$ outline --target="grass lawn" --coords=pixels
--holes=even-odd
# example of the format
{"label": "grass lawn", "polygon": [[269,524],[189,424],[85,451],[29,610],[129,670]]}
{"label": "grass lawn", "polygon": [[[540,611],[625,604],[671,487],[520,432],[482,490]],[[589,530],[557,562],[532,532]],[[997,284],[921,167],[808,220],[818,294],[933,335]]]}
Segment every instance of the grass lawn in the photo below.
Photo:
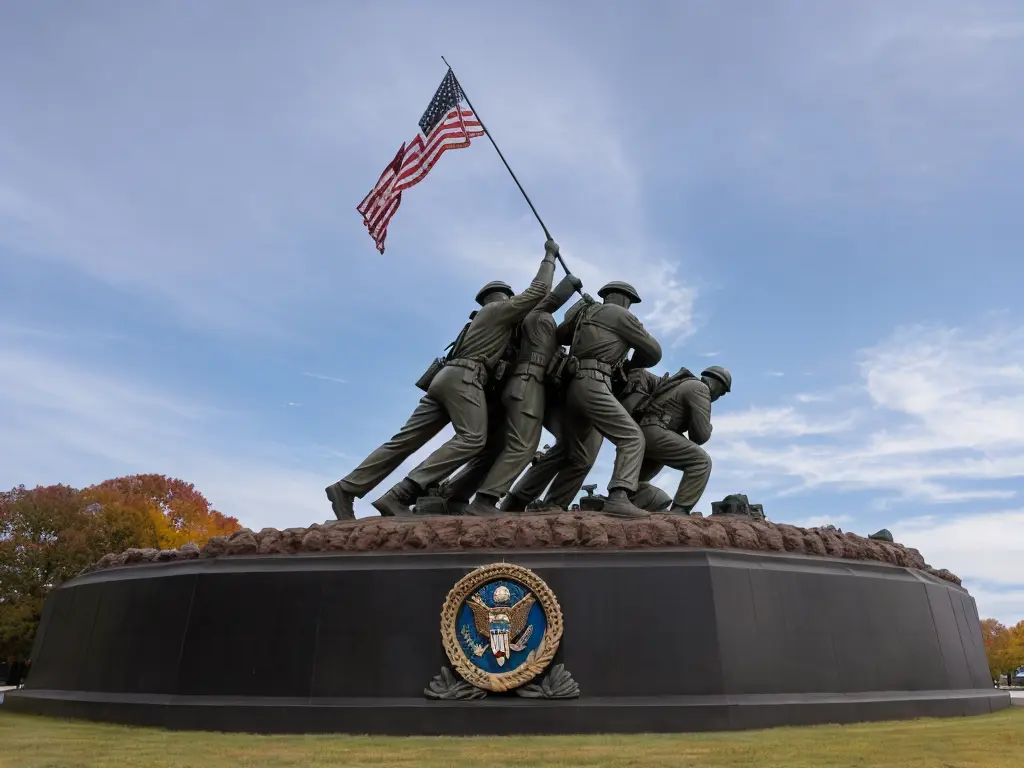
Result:
{"label": "grass lawn", "polygon": [[838,766],[864,768],[1020,768],[1024,763],[1024,708],[1015,707],[993,715],[959,719],[925,720],[846,726],[823,726],[709,734],[630,736],[462,738],[391,738],[336,736],[261,736],[173,732],[57,720],[0,712],[0,764],[3,768],[100,766],[121,768],[125,766],[218,768],[229,766],[373,766],[527,768],[539,766],[676,766],[776,768],[832,768]]}

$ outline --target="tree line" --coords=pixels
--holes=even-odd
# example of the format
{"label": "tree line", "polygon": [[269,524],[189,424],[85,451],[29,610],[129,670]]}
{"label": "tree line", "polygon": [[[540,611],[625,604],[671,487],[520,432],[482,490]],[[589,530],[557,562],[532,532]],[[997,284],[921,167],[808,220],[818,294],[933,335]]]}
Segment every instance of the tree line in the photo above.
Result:
{"label": "tree line", "polygon": [[0,662],[19,663],[27,662],[46,597],[50,591],[106,554],[132,548],[172,549],[192,541],[201,547],[210,537],[231,533],[241,528],[237,519],[214,510],[206,498],[190,483],[154,473],[114,478],[80,490],[63,484],[29,489],[23,486],[0,492]]}
{"label": "tree line", "polygon": [[1011,627],[1006,627],[994,619],[984,619],[981,623],[990,672],[993,680],[997,682],[1004,674],[1009,684],[1013,684],[1015,671],[1024,667],[1024,620]]}

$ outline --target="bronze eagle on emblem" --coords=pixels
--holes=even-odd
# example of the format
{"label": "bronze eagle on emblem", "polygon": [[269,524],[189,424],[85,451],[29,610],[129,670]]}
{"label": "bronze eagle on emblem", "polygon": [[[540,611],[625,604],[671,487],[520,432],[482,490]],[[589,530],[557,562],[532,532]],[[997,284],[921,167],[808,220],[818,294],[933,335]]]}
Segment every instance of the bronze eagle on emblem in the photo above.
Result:
{"label": "bronze eagle on emblem", "polygon": [[[495,589],[492,598],[495,604],[493,607],[486,604],[479,593],[474,594],[467,603],[472,612],[476,631],[480,636],[488,638],[492,652],[499,666],[503,666],[512,651],[520,651],[524,649],[533,632],[533,625],[527,625],[528,615],[536,600],[532,593],[527,593],[514,605],[507,605],[511,598],[510,590],[502,584]],[[484,651],[481,647],[476,655]]]}

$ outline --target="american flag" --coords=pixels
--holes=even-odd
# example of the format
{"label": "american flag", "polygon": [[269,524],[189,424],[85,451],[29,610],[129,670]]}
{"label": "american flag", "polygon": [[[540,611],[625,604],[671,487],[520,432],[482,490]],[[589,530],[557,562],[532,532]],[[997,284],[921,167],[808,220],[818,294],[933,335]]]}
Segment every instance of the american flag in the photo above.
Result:
{"label": "american flag", "polygon": [[410,141],[403,144],[394,158],[381,175],[377,183],[357,208],[379,252],[383,254],[388,225],[400,205],[402,192],[423,180],[446,150],[470,147],[470,140],[484,135],[483,127],[471,109],[462,106],[463,94],[453,72],[449,69],[419,122],[420,132]]}

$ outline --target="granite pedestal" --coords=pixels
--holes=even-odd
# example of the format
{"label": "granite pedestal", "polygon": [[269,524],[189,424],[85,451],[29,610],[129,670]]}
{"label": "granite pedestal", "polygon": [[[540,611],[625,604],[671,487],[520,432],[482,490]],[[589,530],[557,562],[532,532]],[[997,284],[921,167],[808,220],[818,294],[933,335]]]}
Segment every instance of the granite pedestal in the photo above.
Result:
{"label": "granite pedestal", "polygon": [[[1010,705],[1009,695],[991,686],[975,603],[963,588],[922,571],[880,563],[801,555],[675,547],[617,551],[574,549],[465,551],[440,553],[377,552],[239,556],[112,568],[80,576],[55,590],[47,600],[25,689],[7,693],[4,709],[173,728],[257,732],[337,732],[383,734],[466,734],[680,732],[987,713]],[[433,701],[422,690],[448,661],[440,643],[439,618],[444,599],[455,582],[476,566],[504,561],[532,569],[552,588],[561,605],[566,628],[555,663],[562,662],[581,687],[580,699],[551,701],[492,694],[479,701]]]}

